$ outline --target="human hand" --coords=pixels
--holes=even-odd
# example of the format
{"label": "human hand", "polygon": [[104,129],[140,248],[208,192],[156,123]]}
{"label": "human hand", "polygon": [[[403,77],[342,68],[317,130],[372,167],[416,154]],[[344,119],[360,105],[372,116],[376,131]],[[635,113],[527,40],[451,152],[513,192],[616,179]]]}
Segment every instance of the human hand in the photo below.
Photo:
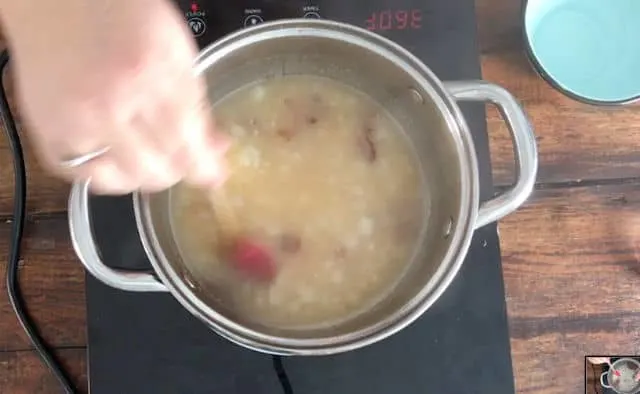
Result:
{"label": "human hand", "polygon": [[[91,178],[91,188],[100,193],[123,194],[136,190],[155,191],[169,187],[181,180],[202,185],[216,185],[224,179],[222,159],[228,144],[214,133],[204,82],[193,75],[192,64],[197,50],[184,21],[168,0],[115,1],[111,0],[65,0],[56,2],[29,0],[14,3],[2,16],[9,40],[22,115],[28,125],[29,135],[45,168],[68,180]],[[66,168],[60,162],[108,147],[107,152],[78,167]]]}
{"label": "human hand", "polygon": [[587,357],[587,360],[591,363],[596,365],[603,364],[610,364],[610,358],[606,357]]}

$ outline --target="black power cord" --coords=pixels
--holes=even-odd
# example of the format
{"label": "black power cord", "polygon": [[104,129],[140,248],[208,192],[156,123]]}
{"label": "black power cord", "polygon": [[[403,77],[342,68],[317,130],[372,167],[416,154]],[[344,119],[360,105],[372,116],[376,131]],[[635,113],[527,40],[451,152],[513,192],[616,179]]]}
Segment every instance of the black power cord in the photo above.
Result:
{"label": "black power cord", "polygon": [[9,62],[9,53],[5,50],[0,55],[0,118],[8,138],[14,161],[14,209],[10,251],[7,267],[6,284],[10,303],[20,323],[41,359],[60,383],[66,394],[72,394],[76,393],[72,383],[61,364],[52,353],[39,334],[36,326],[28,314],[22,296],[18,280],[19,270],[20,251],[24,226],[26,198],[26,172],[23,152],[15,121],[8,102],[5,86],[2,78]]}
{"label": "black power cord", "polygon": [[282,356],[272,356],[273,365],[283,390],[283,394],[294,394],[293,389],[288,377],[282,361]]}

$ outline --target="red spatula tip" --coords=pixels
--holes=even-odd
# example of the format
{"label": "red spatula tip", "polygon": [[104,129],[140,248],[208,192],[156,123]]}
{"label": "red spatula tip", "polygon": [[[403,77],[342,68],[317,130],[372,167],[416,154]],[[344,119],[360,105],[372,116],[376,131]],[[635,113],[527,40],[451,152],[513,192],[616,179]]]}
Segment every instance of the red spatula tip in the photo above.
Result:
{"label": "red spatula tip", "polygon": [[240,238],[235,241],[231,250],[229,258],[234,267],[243,273],[255,279],[270,281],[275,277],[277,271],[275,262],[272,256],[265,247],[252,240],[245,238]]}

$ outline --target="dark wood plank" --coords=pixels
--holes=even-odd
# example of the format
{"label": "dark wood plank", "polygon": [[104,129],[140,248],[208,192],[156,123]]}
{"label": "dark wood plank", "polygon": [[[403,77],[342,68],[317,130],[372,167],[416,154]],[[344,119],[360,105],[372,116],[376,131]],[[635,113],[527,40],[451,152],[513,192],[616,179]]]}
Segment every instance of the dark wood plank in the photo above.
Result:
{"label": "dark wood plank", "polygon": [[475,0],[478,41],[480,52],[484,54],[495,52],[502,52],[521,48],[522,44],[521,15],[521,8],[523,1],[489,0]]}
{"label": "dark wood plank", "polygon": [[[568,332],[558,332],[546,334],[533,339],[512,339],[511,343],[515,373],[516,393],[521,394],[579,394],[585,392],[584,355],[591,354],[591,349],[604,350],[608,354],[622,354],[633,353],[638,354],[638,334],[630,330],[626,332],[605,331],[594,329],[588,333]],[[600,387],[597,392],[587,390],[587,394],[602,394]],[[634,324],[640,323],[637,319]],[[588,370],[588,375],[593,373]]]}
{"label": "dark wood plank", "polygon": [[[85,346],[85,329],[84,272],[70,244],[68,228],[66,222],[66,215],[56,215],[49,217],[39,217],[28,221],[25,228],[22,258],[23,262],[20,272],[20,282],[29,311],[37,323],[44,338],[56,346]],[[7,256],[9,245],[11,223],[3,220],[0,224],[0,275],[0,326],[0,351],[30,348],[7,299],[5,277]]]}
{"label": "dark wood plank", "polygon": [[599,381],[600,375],[604,372],[605,368],[604,369],[605,364],[601,365],[594,365],[585,360],[585,364],[584,368],[585,374],[585,392],[588,394],[598,394],[602,393],[602,388]]}
{"label": "dark wood plank", "polygon": [[[26,155],[28,160],[27,164],[28,172],[27,182],[28,194],[28,203],[27,208],[30,213],[41,213],[62,212],[66,210],[69,188],[68,184],[58,179],[51,176],[43,170],[36,160],[32,150],[27,147]],[[13,180],[13,164],[11,152],[4,142],[6,138],[2,132],[0,147],[0,195],[0,217],[6,217],[12,214],[13,206],[14,187]]]}
{"label": "dark wood plank", "polygon": [[[28,350],[17,352],[0,352],[0,393],[7,394],[58,394],[62,392],[58,382],[49,371],[44,367],[35,351]],[[87,393],[86,362],[86,349],[67,349],[56,352],[80,393]]]}
{"label": "dark wood plank", "polygon": [[[542,183],[597,179],[611,179],[625,177],[637,177],[640,170],[640,155],[635,148],[640,141],[640,106],[631,106],[619,108],[602,108],[581,104],[566,97],[552,88],[535,73],[525,56],[521,14],[522,1],[488,0],[476,0],[479,45],[482,55],[483,78],[507,88],[523,103],[538,136],[540,155],[540,168],[538,181]],[[501,186],[511,182],[513,170],[512,153],[507,131],[495,110],[489,109],[488,121],[491,140],[495,182]]]}
{"label": "dark wood plank", "polygon": [[640,333],[636,330],[640,323],[640,314],[638,310],[640,267],[638,243],[640,232],[640,191],[639,184],[626,184],[536,191],[533,200],[522,209],[501,222],[500,230],[515,375],[518,393],[576,393],[584,391],[584,354],[640,354]]}
{"label": "dark wood plank", "polygon": [[[636,148],[640,140],[640,105],[605,109],[578,103],[567,98],[552,88],[530,69],[522,52],[505,52],[483,56],[483,74],[485,79],[499,84],[511,91],[523,104],[534,127],[538,142],[540,160],[538,183],[561,182],[595,179],[612,179],[626,177],[637,177],[640,172],[640,154]],[[503,185],[511,182],[513,170],[513,156],[507,129],[494,108],[488,110],[488,121],[495,182]]]}
{"label": "dark wood plank", "polygon": [[[504,275],[508,297],[509,311],[513,318],[532,319],[551,318],[548,325],[538,325],[535,332],[513,332],[517,337],[529,337],[559,330],[624,330],[640,316],[638,309],[640,270],[640,186],[636,183],[632,184],[535,191],[533,200],[515,214],[502,221],[500,225]],[[601,349],[592,349],[590,354],[599,354]]]}

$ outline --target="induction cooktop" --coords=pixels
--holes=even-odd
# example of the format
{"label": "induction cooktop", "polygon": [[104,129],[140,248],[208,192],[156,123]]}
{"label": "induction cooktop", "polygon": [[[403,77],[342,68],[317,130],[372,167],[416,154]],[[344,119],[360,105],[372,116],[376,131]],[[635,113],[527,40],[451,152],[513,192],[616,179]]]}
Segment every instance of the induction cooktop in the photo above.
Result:
{"label": "induction cooktop", "polygon": [[[244,349],[220,337],[187,312],[169,294],[129,293],[109,288],[87,274],[88,364],[89,385],[91,394],[135,394],[144,393],[215,394],[219,393],[262,394],[290,393],[301,394],[406,394],[439,393],[514,394],[504,289],[496,224],[490,224],[476,231],[468,255],[458,276],[440,299],[416,322],[392,337],[366,348],[334,356],[312,357],[276,357]],[[346,22],[372,30],[397,42],[421,58],[441,80],[480,79],[474,0],[341,0],[289,1],[280,0],[244,1],[175,1],[200,47],[204,47],[229,32],[280,18],[322,18]],[[104,262],[111,267],[147,271],[151,269],[138,238],[130,197],[96,197],[91,198],[90,209],[95,237]],[[462,108],[472,132],[480,166],[482,200],[490,199],[493,190],[484,105],[463,103]]]}

